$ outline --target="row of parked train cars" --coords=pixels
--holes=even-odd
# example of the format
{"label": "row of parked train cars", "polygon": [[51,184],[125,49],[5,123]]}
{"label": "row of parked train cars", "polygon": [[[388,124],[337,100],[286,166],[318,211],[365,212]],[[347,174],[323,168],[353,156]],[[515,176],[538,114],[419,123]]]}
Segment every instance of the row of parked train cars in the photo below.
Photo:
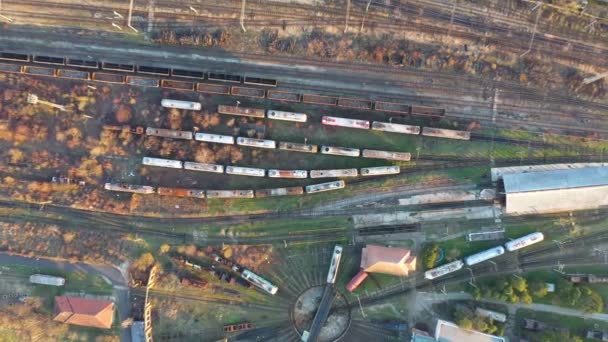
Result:
{"label": "row of parked train cars", "polygon": [[469,256],[465,257],[464,260],[457,260],[425,272],[425,278],[431,280],[444,276],[450,273],[455,272],[461,269],[465,266],[472,266],[499,256],[505,254],[505,250],[509,252],[513,252],[544,240],[544,235],[540,232],[535,232],[510,241],[504,244],[504,246],[497,246]]}
{"label": "row of parked train cars", "polygon": [[[65,57],[54,55],[33,55],[0,50],[0,72],[19,73],[38,76],[55,77],[109,83],[126,84],[135,86],[152,87],[209,93],[270,99],[285,102],[296,102],[380,111],[390,115],[411,115],[431,117],[444,117],[445,109],[436,107],[416,106],[401,103],[351,98],[276,90],[277,80],[249,75],[230,74],[224,71],[207,71],[177,68],[170,68],[166,66],[140,65],[128,62],[106,61],[96,60],[91,57],[84,59]],[[256,86],[254,87],[242,87],[239,83]],[[196,82],[205,80],[209,82]]]}
{"label": "row of parked train cars", "polygon": [[[319,170],[289,170],[256,168],[252,167],[226,166],[215,164],[192,162],[184,162],[177,160],[146,157],[143,157],[142,162],[143,165],[205,172],[218,173],[255,177],[284,178],[297,179],[305,179],[309,177],[313,179],[324,178],[357,177],[359,173],[356,168]],[[367,167],[360,169],[360,176],[366,176],[388,175],[400,173],[400,167],[395,165],[389,166]]]}
{"label": "row of parked train cars", "polygon": [[279,196],[310,194],[334,190],[343,189],[346,185],[343,180],[327,182],[309,185],[304,187],[300,186],[268,189],[252,190],[207,190],[183,188],[159,187],[118,183],[105,183],[105,190],[143,194],[152,194],[156,193],[166,196],[200,198],[216,199],[229,198],[259,198]]}

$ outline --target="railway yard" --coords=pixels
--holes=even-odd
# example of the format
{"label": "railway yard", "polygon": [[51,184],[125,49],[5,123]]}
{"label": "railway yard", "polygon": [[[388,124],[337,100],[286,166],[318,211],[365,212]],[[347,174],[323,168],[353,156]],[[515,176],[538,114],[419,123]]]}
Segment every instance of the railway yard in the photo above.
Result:
{"label": "railway yard", "polygon": [[0,1],[0,200],[0,334],[9,341],[299,341],[592,341],[608,332],[608,166],[604,160],[608,142],[608,6],[605,1],[443,1],[199,0],[25,1]]}

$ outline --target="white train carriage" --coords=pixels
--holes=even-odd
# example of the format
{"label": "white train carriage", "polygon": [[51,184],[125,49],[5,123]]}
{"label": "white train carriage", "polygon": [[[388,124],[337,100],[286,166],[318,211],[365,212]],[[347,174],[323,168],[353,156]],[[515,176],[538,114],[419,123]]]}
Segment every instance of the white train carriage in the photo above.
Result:
{"label": "white train carriage", "polygon": [[242,272],[242,277],[253,285],[274,296],[278,291],[278,287],[274,285],[267,280],[247,269]]}
{"label": "white train carriage", "polygon": [[400,124],[373,121],[371,126],[372,130],[396,133],[417,135],[420,134],[421,129],[420,126],[416,126]]}
{"label": "white train carriage", "polygon": [[188,140],[192,140],[193,134],[189,131],[182,131],[166,129],[158,128],[146,127],[146,135],[151,136],[157,136],[166,138],[179,139]]}
{"label": "white train carriage", "polygon": [[457,260],[446,264],[432,269],[425,272],[425,278],[430,280],[438,278],[453,272],[455,272],[463,268],[464,264],[462,260]]}
{"label": "white train carriage", "polygon": [[378,167],[373,167],[361,168],[361,175],[364,176],[385,175],[395,174],[399,174],[400,172],[400,167],[398,166],[380,166]]}
{"label": "white train carriage", "polygon": [[181,161],[175,160],[156,158],[147,157],[143,157],[142,164],[144,165],[161,167],[172,168],[181,169],[183,166]]}
{"label": "white train carriage", "polygon": [[207,133],[196,133],[195,136],[195,140],[200,141],[213,143],[226,144],[234,144],[235,140],[233,136]]}
{"label": "white train carriage", "polygon": [[507,318],[505,314],[503,313],[498,312],[481,308],[477,307],[475,311],[476,315],[482,317],[486,317],[498,322],[505,323]]}
{"label": "white train carriage", "polygon": [[227,166],[226,168],[226,172],[227,174],[236,175],[248,176],[257,177],[264,177],[265,175],[265,169],[247,167],[231,166]]}
{"label": "white train carriage", "polygon": [[306,122],[307,120],[307,114],[301,113],[290,112],[282,111],[271,110],[267,110],[266,114],[268,119],[271,119],[287,121],[302,122]]}
{"label": "white train carriage", "polygon": [[167,108],[173,108],[189,110],[201,110],[202,107],[200,103],[196,102],[184,101],[167,99],[163,99],[161,102],[161,106]]}
{"label": "white train carriage", "polygon": [[268,172],[268,177],[273,178],[307,178],[308,174],[307,170],[287,170],[269,169]]}
{"label": "white train carriage", "polygon": [[338,155],[343,156],[355,157],[359,157],[360,155],[360,150],[355,148],[340,147],[334,146],[322,146],[321,151],[322,154]]}
{"label": "white train carriage", "polygon": [[152,194],[155,192],[155,188],[151,186],[139,185],[128,184],[120,183],[105,183],[104,188],[105,190],[124,192],[144,194]]}
{"label": "white train carriage", "polygon": [[218,198],[216,199],[238,198],[254,198],[254,190],[207,190],[206,194],[207,198],[211,199]]}
{"label": "white train carriage", "polygon": [[425,136],[444,138],[450,139],[465,140],[470,140],[471,135],[469,131],[465,131],[446,129],[427,127],[423,127],[422,131],[422,135]]}
{"label": "white train carriage", "polygon": [[327,283],[332,284],[334,284],[337,276],[338,271],[342,253],[342,246],[338,245],[335,245],[330,266],[327,277]]}
{"label": "white train carriage", "polygon": [[322,116],[322,124],[324,125],[342,127],[362,129],[370,129],[370,122],[366,120],[361,120],[345,118],[329,116]]}
{"label": "white train carriage", "polygon": [[362,149],[362,157],[366,158],[375,159],[395,160],[398,161],[411,161],[411,154],[407,152],[397,152],[377,150],[367,149]]}
{"label": "white train carriage", "polygon": [[498,246],[469,256],[464,259],[467,266],[472,266],[499,256],[505,254],[505,250],[502,246]]}
{"label": "white train carriage", "polygon": [[242,137],[238,137],[237,140],[237,145],[254,147],[271,149],[275,149],[276,147],[276,142],[273,140],[259,139]]}
{"label": "white train carriage", "polygon": [[255,190],[255,197],[257,198],[270,197],[279,196],[298,195],[302,195],[304,192],[304,188],[297,186],[299,187],[276,188],[271,189],[267,189]]}
{"label": "white train carriage", "polygon": [[350,169],[340,169],[318,170],[310,170],[310,178],[329,178],[352,177],[358,177],[358,170],[354,168]]}
{"label": "white train carriage", "polygon": [[305,187],[306,193],[310,194],[315,193],[321,192],[341,189],[345,187],[345,182],[341,180],[337,181],[317,184],[309,185]]}
{"label": "white train carriage", "polygon": [[536,243],[540,242],[544,240],[544,235],[540,232],[535,232],[508,242],[504,245],[507,251],[512,252],[522,248],[524,248]]}
{"label": "white train carriage", "polygon": [[184,162],[184,169],[195,171],[207,172],[218,173],[223,173],[224,171],[224,166],[216,164],[201,163],[195,162]]}

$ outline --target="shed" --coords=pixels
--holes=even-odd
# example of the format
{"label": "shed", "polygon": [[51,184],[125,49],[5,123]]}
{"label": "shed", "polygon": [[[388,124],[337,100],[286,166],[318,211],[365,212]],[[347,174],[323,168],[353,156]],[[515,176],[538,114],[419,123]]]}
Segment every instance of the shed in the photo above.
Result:
{"label": "shed", "polygon": [[364,272],[371,273],[381,273],[399,276],[407,276],[410,271],[414,271],[416,266],[416,257],[411,255],[411,251],[407,249],[386,247],[372,245],[368,245],[362,249],[361,267]]}
{"label": "shed", "polygon": [[567,211],[595,209],[608,206],[608,166],[539,171],[504,174],[503,180],[506,197],[506,213],[516,215],[542,213],[554,213]]}

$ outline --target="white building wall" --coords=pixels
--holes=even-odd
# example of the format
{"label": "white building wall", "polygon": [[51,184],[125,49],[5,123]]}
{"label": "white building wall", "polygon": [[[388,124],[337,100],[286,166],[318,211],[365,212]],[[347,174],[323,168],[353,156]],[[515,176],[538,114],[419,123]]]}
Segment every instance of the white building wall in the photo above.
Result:
{"label": "white building wall", "polygon": [[566,212],[570,211],[596,209],[600,207],[608,207],[608,186],[598,186],[594,187],[588,187],[528,192],[508,193],[506,199],[506,214],[511,215],[519,215],[541,213],[551,213]]}

